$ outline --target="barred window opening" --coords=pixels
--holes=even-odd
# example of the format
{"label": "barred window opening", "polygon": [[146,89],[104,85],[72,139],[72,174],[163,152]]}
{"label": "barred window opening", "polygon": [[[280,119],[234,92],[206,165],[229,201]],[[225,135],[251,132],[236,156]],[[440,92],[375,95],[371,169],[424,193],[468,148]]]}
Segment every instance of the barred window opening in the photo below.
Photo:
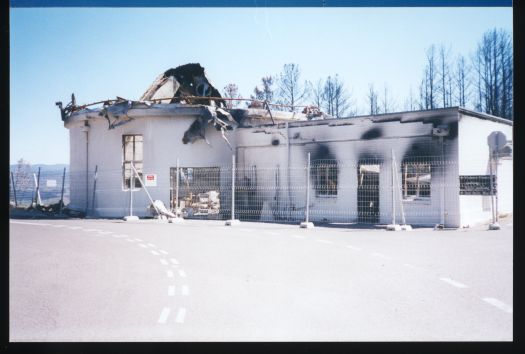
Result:
{"label": "barred window opening", "polygon": [[314,188],[316,192],[316,196],[337,196],[338,188],[338,172],[339,170],[337,162],[336,160],[329,161],[323,160],[325,161],[314,160],[312,163],[312,171],[314,183]]}
{"label": "barred window opening", "polygon": [[431,196],[431,165],[427,163],[421,163],[407,162],[402,165],[402,180],[403,198],[406,199],[421,198],[419,197],[427,198]]}
{"label": "barred window opening", "polygon": [[[141,186],[139,179],[138,180],[137,176],[137,172],[141,179],[143,175],[143,135],[123,135],[123,185],[124,189],[129,189],[131,184],[131,177],[133,174],[133,188],[140,188]],[[136,172],[132,170],[131,165],[133,162]]]}

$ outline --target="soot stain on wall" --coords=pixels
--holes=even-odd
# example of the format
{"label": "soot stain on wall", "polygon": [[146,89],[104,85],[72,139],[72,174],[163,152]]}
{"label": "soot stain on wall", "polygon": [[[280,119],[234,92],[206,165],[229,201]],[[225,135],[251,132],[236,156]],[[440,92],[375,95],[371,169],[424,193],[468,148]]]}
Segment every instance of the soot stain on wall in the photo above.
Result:
{"label": "soot stain on wall", "polygon": [[378,138],[383,136],[383,132],[381,128],[377,127],[375,127],[368,130],[362,134],[361,139],[366,140],[368,140]]}

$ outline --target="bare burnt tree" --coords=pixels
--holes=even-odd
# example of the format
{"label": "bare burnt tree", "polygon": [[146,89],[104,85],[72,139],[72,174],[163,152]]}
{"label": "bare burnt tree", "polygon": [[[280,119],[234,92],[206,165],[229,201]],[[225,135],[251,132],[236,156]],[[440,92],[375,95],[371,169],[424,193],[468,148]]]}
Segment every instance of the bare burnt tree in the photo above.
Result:
{"label": "bare burnt tree", "polygon": [[309,95],[309,85],[308,81],[300,82],[300,74],[299,65],[292,63],[283,65],[283,70],[279,75],[277,86],[278,86],[278,95],[281,102],[286,105],[290,105],[289,111],[295,111],[296,107],[302,103]]}
{"label": "bare burnt tree", "polygon": [[513,119],[513,114],[512,110],[513,106],[513,82],[512,78],[513,72],[513,52],[511,35],[507,31],[500,29],[494,29],[484,33],[475,53],[472,62],[478,81],[478,103],[477,108],[481,111],[494,115],[509,119]]}
{"label": "bare burnt tree", "polygon": [[367,102],[368,110],[370,115],[374,115],[379,114],[378,95],[378,94],[375,90],[373,84],[369,84],[369,88],[367,96]]}
{"label": "bare burnt tree", "polygon": [[409,90],[409,94],[407,99],[405,100],[404,109],[408,111],[412,111],[416,109],[416,100],[414,96],[412,85],[410,85]]}
{"label": "bare burnt tree", "polygon": [[[254,87],[253,94],[249,97],[254,100],[265,101],[269,103],[274,103],[275,95],[275,89],[273,86],[276,80],[271,76],[266,76],[261,78],[261,88],[258,86]],[[271,109],[279,109],[278,107],[272,106]],[[254,103],[248,103],[249,106],[254,106]]]}
{"label": "bare burnt tree", "polygon": [[451,96],[452,98],[452,85],[450,65],[449,60],[450,52],[450,48],[446,48],[442,44],[439,48],[438,58],[439,64],[438,76],[439,78],[438,85],[437,89],[439,90],[441,103],[442,107],[450,107],[452,104]]}
{"label": "bare burnt tree", "polygon": [[423,79],[420,86],[420,105],[421,109],[433,109],[437,107],[436,100],[437,102],[437,79],[437,65],[436,52],[435,45],[431,45],[427,50],[426,57],[426,63],[424,71]]}
{"label": "bare burnt tree", "polygon": [[[238,99],[242,98],[240,94],[239,93],[238,87],[236,84],[230,83],[224,87],[223,96],[226,98]],[[240,104],[240,101],[230,100],[226,100],[226,108],[230,109],[236,107]]]}
{"label": "bare burnt tree", "polygon": [[337,74],[336,74],[334,78],[334,86],[335,90],[334,95],[334,105],[333,103],[334,110],[334,114],[336,118],[340,118],[346,116],[355,116],[355,111],[351,109],[353,105],[351,101],[351,96],[348,92],[345,86],[343,81],[341,80]]}
{"label": "bare burnt tree", "polygon": [[396,109],[396,105],[389,95],[389,92],[387,84],[385,82],[384,86],[383,97],[381,103],[381,113],[387,113],[392,112]]}
{"label": "bare burnt tree", "polygon": [[312,87],[311,102],[313,105],[321,109],[324,105],[325,100],[324,95],[324,85],[322,79],[319,79],[316,84],[316,85]]}
{"label": "bare burnt tree", "polygon": [[466,107],[469,99],[470,89],[470,82],[469,77],[470,73],[470,69],[463,55],[459,55],[456,61],[455,84],[457,89],[455,98],[458,105],[462,107]]}

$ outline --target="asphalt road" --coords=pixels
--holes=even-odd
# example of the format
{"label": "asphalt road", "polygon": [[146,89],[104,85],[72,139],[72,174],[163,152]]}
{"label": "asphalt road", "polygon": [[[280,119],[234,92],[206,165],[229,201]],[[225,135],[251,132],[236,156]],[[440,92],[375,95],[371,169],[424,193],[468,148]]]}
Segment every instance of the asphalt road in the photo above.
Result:
{"label": "asphalt road", "polygon": [[294,225],[249,223],[228,227],[217,221],[186,221],[182,224],[171,224],[152,220],[133,222],[114,220],[10,220],[10,341],[373,341],[509,341],[513,339],[512,221],[502,219],[502,230],[490,231],[480,228],[452,231],[415,230],[410,232],[319,227],[307,230]]}

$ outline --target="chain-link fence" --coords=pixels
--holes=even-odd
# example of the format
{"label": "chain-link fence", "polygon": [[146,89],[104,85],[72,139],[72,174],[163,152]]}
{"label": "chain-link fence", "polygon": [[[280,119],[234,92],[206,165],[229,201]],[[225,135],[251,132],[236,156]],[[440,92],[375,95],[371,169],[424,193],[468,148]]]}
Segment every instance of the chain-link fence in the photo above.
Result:
{"label": "chain-link fence", "polygon": [[43,171],[39,170],[34,172],[32,171],[20,173],[18,171],[10,172],[10,182],[9,197],[10,205],[16,207],[25,208],[38,205],[52,205],[59,204],[61,200],[65,206],[69,203],[70,191],[70,175],[65,168],[61,171]]}
{"label": "chain-link fence", "polygon": [[[432,225],[459,224],[459,196],[464,195],[482,196],[484,205],[493,209],[498,190],[497,171],[474,175],[460,175],[457,161],[444,160],[435,156],[406,157],[400,160],[393,156],[372,156],[356,160],[310,160],[307,165],[267,166],[247,163],[209,166],[182,163],[151,175],[146,167],[138,169],[133,174],[135,188],[130,190],[130,174],[122,169],[83,171],[63,174],[42,172],[23,182],[12,177],[10,202],[21,206],[33,203],[44,204],[58,203],[62,198],[68,207],[96,217],[155,216],[159,211],[149,206],[156,200],[161,201],[168,213],[181,215],[185,218],[226,220],[233,218],[242,220],[295,223],[307,220],[315,222],[339,223],[395,224]],[[232,195],[234,199],[234,213],[232,213]]]}

